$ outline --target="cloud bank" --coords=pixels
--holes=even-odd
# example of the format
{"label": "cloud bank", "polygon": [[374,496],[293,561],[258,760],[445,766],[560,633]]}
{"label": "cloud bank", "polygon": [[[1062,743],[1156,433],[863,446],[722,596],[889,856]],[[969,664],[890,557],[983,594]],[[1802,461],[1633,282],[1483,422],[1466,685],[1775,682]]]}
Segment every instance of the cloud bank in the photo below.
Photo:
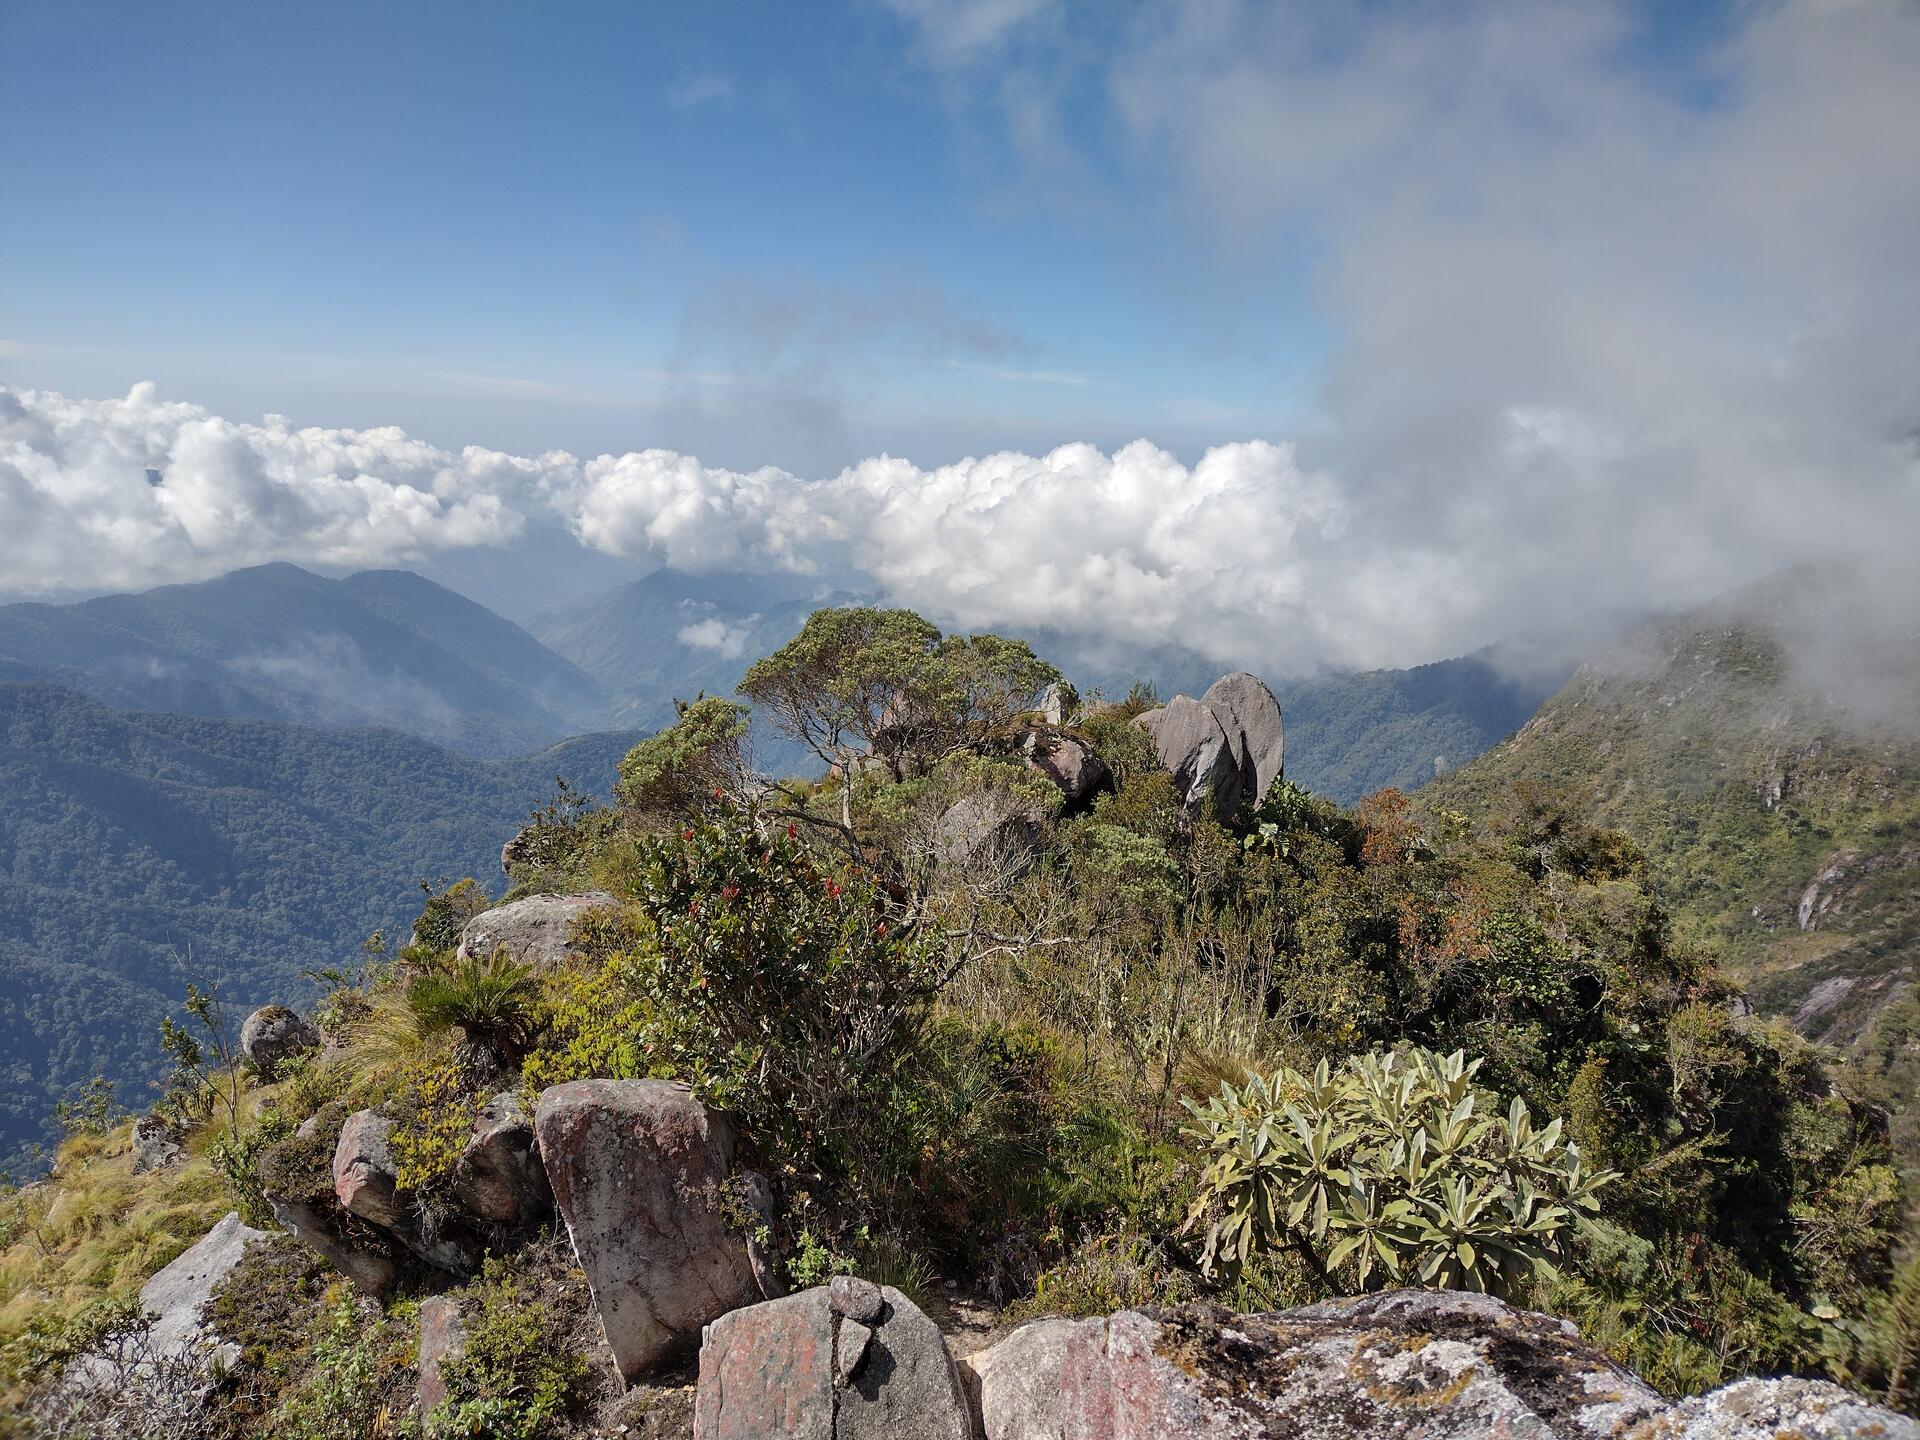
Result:
{"label": "cloud bank", "polygon": [[[524,457],[478,447],[442,450],[396,429],[296,429],[280,416],[255,425],[229,421],[139,386],[126,399],[91,401],[0,388],[0,563],[16,591],[53,593],[193,579],[272,559],[331,566],[392,565],[438,552],[511,543],[531,519],[557,518],[593,550],[684,570],[866,576],[898,600],[959,626],[1040,628],[1121,646],[1179,643],[1219,661],[1279,672],[1416,663],[1615,604],[1657,599],[1638,561],[1640,531],[1689,550],[1695,572],[1715,585],[1753,571],[1751,546],[1774,542],[1780,516],[1697,512],[1694,492],[1631,514],[1615,509],[1599,476],[1628,447],[1574,415],[1538,407],[1508,412],[1498,468],[1460,491],[1424,537],[1334,474],[1304,466],[1295,445],[1257,440],[1216,446],[1191,466],[1143,439],[1112,452],[1073,443],[1039,456],[1002,452],[930,469],[882,455],[816,480],[769,467],[743,474],[662,449],[582,459],[562,451]],[[1910,448],[1889,444],[1810,504],[1828,522],[1841,502],[1914,534],[1920,482]],[[1599,541],[1616,546],[1614,584],[1598,586],[1577,561]],[[726,653],[737,638],[716,629],[688,640]]]}

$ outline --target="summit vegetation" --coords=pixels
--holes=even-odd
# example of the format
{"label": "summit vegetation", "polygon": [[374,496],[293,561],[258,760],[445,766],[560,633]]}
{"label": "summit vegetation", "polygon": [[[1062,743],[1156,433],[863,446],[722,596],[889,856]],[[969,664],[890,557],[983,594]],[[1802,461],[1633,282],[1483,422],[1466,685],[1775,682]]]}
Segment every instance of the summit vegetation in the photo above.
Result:
{"label": "summit vegetation", "polygon": [[[747,670],[739,701],[701,695],[621,760],[609,804],[565,793],[512,842],[508,902],[540,895],[605,896],[574,925],[563,964],[461,949],[490,902],[476,884],[435,892],[406,944],[337,977],[311,1019],[327,1043],[270,1075],[204,1045],[167,1095],[182,1158],[135,1177],[128,1126],[107,1108],[72,1113],[54,1179],[11,1192],[0,1211],[0,1371],[27,1433],[63,1367],[126,1324],[131,1290],[229,1208],[261,1218],[284,1196],[325,1196],[324,1157],[349,1110],[385,1116],[411,1222],[429,1234],[455,1207],[459,1148],[486,1097],[588,1079],[672,1078],[732,1120],[770,1195],[754,1233],[790,1285],[853,1272],[936,1305],[948,1287],[1001,1315],[1086,1314],[1202,1296],[1251,1312],[1408,1283],[1487,1290],[1559,1315],[1664,1390],[1691,1393],[1747,1372],[1825,1375],[1911,1410],[1920,1398],[1920,1283],[1902,1261],[1908,1205],[1886,1116],[1819,1045],[1747,1009],[1698,928],[1677,924],[1661,871],[1641,843],[1539,787],[1422,806],[1389,788],[1346,808],[1279,778],[1226,814],[1169,769],[1147,726],[1153,694],[1075,697],[1024,641],[946,633],[905,610],[816,611],[791,642]],[[622,1389],[596,1346],[583,1286],[553,1224],[494,1237],[471,1275],[412,1264],[384,1301],[358,1297],[291,1239],[255,1248],[213,1304],[244,1356],[195,1421],[208,1436],[576,1436],[669,1413],[666,1391]],[[419,1302],[460,1295],[476,1326],[435,1407],[409,1410]],[[819,755],[821,779],[774,781],[750,765],[755,725]],[[201,997],[205,1029],[231,1025]]]}

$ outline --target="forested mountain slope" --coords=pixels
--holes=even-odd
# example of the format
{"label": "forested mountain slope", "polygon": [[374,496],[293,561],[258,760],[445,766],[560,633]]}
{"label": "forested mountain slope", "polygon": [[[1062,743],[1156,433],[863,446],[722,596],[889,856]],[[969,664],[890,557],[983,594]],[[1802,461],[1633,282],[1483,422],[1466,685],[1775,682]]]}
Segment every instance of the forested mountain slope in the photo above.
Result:
{"label": "forested mountain slope", "polygon": [[315,729],[271,723],[119,712],[67,689],[0,683],[0,1056],[6,1082],[0,1105],[0,1158],[40,1134],[53,1098],[97,1073],[120,1081],[122,1103],[141,1104],[158,1065],[158,1019],[179,1001],[187,966],[217,978],[236,1006],[297,997],[308,989],[299,972],[350,960],[371,930],[404,928],[419,909],[420,884],[473,875],[497,885],[501,843],[552,791],[557,773],[601,789],[632,736],[585,736],[519,760],[479,761],[392,731]]}
{"label": "forested mountain slope", "polygon": [[1652,625],[1617,650],[1582,667],[1515,737],[1422,792],[1423,804],[1483,813],[1520,804],[1584,815],[1628,832],[1644,849],[1680,924],[1719,951],[1761,1009],[1787,1014],[1809,1035],[1891,1058],[1913,1021],[1913,978],[1920,963],[1920,639],[1899,583],[1881,574],[1801,569]]}
{"label": "forested mountain slope", "polygon": [[590,679],[521,629],[470,600],[406,572],[380,571],[332,581],[286,563],[235,571],[219,579],[61,605],[29,603],[0,606],[0,677],[66,684],[122,708],[318,724],[391,726],[475,754],[514,755],[604,723],[605,703]]}

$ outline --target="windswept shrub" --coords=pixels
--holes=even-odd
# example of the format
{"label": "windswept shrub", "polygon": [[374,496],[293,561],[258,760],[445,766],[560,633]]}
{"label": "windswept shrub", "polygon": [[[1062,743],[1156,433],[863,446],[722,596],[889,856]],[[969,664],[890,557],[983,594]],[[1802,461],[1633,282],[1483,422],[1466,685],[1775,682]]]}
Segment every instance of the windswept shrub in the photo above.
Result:
{"label": "windswept shrub", "polygon": [[752,772],[746,750],[750,713],[747,707],[718,697],[701,696],[691,703],[676,701],[677,722],[635,745],[620,762],[616,797],[624,807],[652,816],[682,817],[703,812],[713,801],[715,794],[736,795]]}
{"label": "windswept shrub", "polygon": [[1201,1262],[1205,1272],[1232,1274],[1254,1254],[1284,1246],[1295,1250],[1330,1283],[1365,1290],[1406,1283],[1506,1294],[1531,1273],[1551,1274],[1578,1210],[1595,1210],[1597,1193],[1613,1176],[1588,1172],[1558,1119],[1539,1129],[1517,1097],[1501,1116],[1499,1099],[1472,1083],[1482,1062],[1415,1048],[1405,1059],[1391,1053],[1354,1057],[1336,1071],[1324,1059],[1311,1075],[1283,1067],[1269,1076],[1250,1074],[1244,1087],[1225,1086],[1205,1107],[1188,1103],[1195,1120],[1187,1131],[1211,1157],[1189,1227],[1211,1214]]}
{"label": "windswept shrub", "polygon": [[748,1114],[754,1132],[798,1159],[850,1174],[851,1151],[882,1140],[868,1135],[880,1098],[916,1046],[927,1004],[942,980],[937,948],[917,934],[903,934],[879,887],[865,871],[830,867],[807,853],[794,828],[765,825],[753,813],[731,810],[649,846],[638,899],[654,925],[656,938],[629,958],[628,976],[652,1015],[648,1035],[662,1069],[692,1084],[710,1100]]}

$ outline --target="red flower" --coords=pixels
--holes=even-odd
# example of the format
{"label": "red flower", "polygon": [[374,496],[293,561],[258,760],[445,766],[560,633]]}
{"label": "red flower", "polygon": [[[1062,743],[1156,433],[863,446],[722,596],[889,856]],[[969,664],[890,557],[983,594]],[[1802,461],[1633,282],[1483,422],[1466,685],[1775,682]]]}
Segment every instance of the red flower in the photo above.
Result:
{"label": "red flower", "polygon": [[833,880],[830,877],[826,882],[826,888],[830,897],[837,898],[841,893],[841,887]]}
{"label": "red flower", "polygon": [[876,924],[875,931],[876,935],[883,937],[888,933],[888,924],[883,920]]}
{"label": "red flower", "polygon": [[690,841],[694,838],[694,831],[691,827],[683,829],[683,840]]}
{"label": "red flower", "polygon": [[697,899],[689,901],[688,912],[690,916],[697,916],[699,912],[699,903]]}
{"label": "red flower", "polygon": [[797,824],[791,821],[786,828],[787,837],[791,839],[797,838]]}
{"label": "red flower", "polygon": [[740,892],[738,886],[734,885],[728,885],[723,888],[721,893],[723,900],[730,901],[738,897]]}

